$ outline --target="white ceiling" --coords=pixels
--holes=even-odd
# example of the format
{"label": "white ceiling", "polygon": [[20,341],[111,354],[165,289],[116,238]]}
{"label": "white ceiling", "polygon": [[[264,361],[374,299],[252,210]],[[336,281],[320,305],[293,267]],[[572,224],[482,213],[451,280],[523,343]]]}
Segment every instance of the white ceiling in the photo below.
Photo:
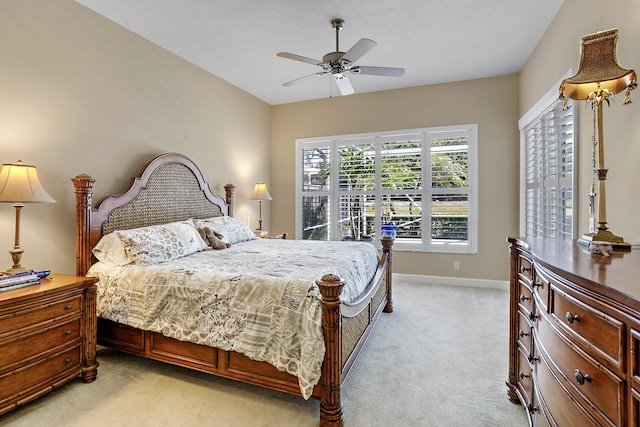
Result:
{"label": "white ceiling", "polygon": [[312,77],[294,86],[283,88],[282,83],[319,71],[314,65],[276,57],[276,53],[284,51],[320,60],[324,54],[335,50],[335,33],[331,25],[331,19],[340,18],[346,22],[340,34],[340,50],[345,52],[361,38],[369,38],[377,42],[377,46],[358,61],[356,65],[399,67],[407,69],[404,77],[388,77],[357,75],[349,76],[356,93],[394,89],[518,73],[561,6],[564,0],[246,0],[75,0],[80,3],[164,48],[272,105],[338,96],[338,91],[330,76]]}

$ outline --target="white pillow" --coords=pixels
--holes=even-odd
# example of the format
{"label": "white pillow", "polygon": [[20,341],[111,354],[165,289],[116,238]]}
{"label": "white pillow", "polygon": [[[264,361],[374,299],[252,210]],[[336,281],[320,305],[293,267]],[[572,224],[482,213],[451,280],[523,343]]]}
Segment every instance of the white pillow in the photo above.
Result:
{"label": "white pillow", "polygon": [[197,229],[202,231],[205,227],[209,227],[223,236],[221,240],[226,243],[234,244],[251,240],[258,239],[254,232],[245,224],[241,221],[232,217],[226,216],[219,216],[206,219],[195,219],[194,222]]}
{"label": "white pillow", "polygon": [[151,265],[183,257],[201,251],[209,249],[208,245],[201,237],[192,220],[183,221],[133,229],[115,231],[104,236],[93,249],[94,256],[100,261],[123,265],[131,263],[139,265]]}

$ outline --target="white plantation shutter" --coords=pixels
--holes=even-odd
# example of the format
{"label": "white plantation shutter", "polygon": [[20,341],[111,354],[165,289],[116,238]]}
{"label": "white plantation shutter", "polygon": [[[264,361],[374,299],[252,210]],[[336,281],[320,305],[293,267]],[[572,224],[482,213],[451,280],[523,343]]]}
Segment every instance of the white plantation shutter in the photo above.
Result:
{"label": "white plantation shutter", "polygon": [[575,234],[574,190],[576,175],[575,170],[575,160],[576,156],[574,143],[576,127],[573,102],[569,100],[569,109],[563,110],[563,103],[557,100],[557,87],[538,104],[537,111],[533,110],[520,120],[521,146],[521,234],[528,237],[573,238]]}
{"label": "white plantation shutter", "polygon": [[474,253],[477,249],[477,205],[474,190],[477,184],[476,164],[477,124],[370,134],[363,134],[326,138],[297,139],[297,200],[296,223],[297,236],[304,239],[321,239],[335,240],[355,238],[362,240],[379,238],[382,224],[392,223],[397,226],[396,248],[411,250]]}
{"label": "white plantation shutter", "polygon": [[469,232],[469,197],[470,193],[469,182],[469,154],[470,132],[436,133],[429,134],[429,143],[431,163],[431,234],[441,239],[458,240],[466,240]]}

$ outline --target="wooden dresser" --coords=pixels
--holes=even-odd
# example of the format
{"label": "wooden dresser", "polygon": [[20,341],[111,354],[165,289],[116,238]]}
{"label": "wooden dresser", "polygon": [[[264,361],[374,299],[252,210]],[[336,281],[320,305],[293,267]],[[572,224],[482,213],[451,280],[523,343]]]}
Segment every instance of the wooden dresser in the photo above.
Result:
{"label": "wooden dresser", "polygon": [[533,426],[640,426],[640,251],[616,252],[608,257],[588,253],[588,249],[569,240],[529,239],[508,238],[510,258],[510,332],[508,394],[511,401],[523,404]]}
{"label": "wooden dresser", "polygon": [[96,279],[52,274],[51,278],[43,279],[40,284],[0,293],[0,414],[7,412],[52,390],[77,377],[81,377],[84,382],[92,382],[96,378],[98,364],[96,360]]}

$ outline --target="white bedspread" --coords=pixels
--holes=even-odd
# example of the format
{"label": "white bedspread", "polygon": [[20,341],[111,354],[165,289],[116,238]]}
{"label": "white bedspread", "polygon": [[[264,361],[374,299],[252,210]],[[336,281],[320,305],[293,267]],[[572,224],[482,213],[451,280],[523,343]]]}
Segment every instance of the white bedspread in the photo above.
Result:
{"label": "white bedspread", "polygon": [[236,244],[225,250],[209,250],[171,261],[144,267],[134,265],[118,266],[99,262],[91,267],[87,275],[99,277],[97,315],[129,326],[161,333],[169,337],[239,352],[255,360],[266,361],[280,370],[298,376],[303,397],[307,400],[320,377],[325,350],[322,328],[320,296],[315,280],[327,273],[338,274],[346,283],[342,296],[343,301],[349,302],[362,292],[375,273],[379,254],[371,243],[258,239]]}

